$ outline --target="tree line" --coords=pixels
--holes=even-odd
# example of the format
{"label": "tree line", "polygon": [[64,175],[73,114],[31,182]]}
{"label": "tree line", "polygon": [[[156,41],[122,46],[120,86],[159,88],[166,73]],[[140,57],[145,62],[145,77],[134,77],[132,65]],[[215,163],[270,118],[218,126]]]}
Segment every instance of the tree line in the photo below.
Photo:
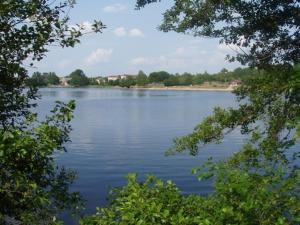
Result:
{"label": "tree line", "polygon": [[[152,72],[147,75],[147,74],[140,70],[137,75],[128,75],[124,78],[119,77],[118,79],[114,80],[109,80],[108,77],[87,77],[83,70],[77,69],[64,78],[67,78],[67,83],[72,86],[85,86],[89,85],[106,86],[115,86],[126,87],[137,86],[144,87],[150,84],[160,84],[166,86],[178,86],[201,85],[208,81],[210,83],[215,82],[220,83],[227,84],[234,80],[242,80],[246,77],[250,76],[258,72],[257,70],[252,68],[241,68],[239,67],[232,71],[228,71],[228,70],[224,68],[220,72],[216,73],[206,73],[208,72],[194,74],[186,72],[182,74],[177,73],[173,74],[163,71]],[[59,78],[54,72],[45,73],[34,72],[32,76],[25,81],[28,86],[33,85],[40,87],[55,85],[60,85]]]}

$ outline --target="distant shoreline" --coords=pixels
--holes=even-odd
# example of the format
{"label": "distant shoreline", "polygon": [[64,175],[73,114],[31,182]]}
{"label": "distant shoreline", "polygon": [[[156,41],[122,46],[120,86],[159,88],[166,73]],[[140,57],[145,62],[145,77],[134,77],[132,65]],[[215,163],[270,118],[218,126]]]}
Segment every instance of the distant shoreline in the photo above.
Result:
{"label": "distant shoreline", "polygon": [[228,87],[211,87],[191,86],[179,86],[159,87],[138,87],[136,86],[128,88],[124,87],[114,86],[104,86],[91,85],[87,86],[76,87],[70,86],[57,86],[39,87],[42,88],[93,88],[112,89],[132,90],[148,90],[169,91],[167,90],[174,91],[217,91],[230,92],[234,90],[234,88]]}
{"label": "distant shoreline", "polygon": [[132,87],[128,89],[143,90],[166,90],[183,91],[227,91],[232,91],[235,89],[231,88],[220,88],[214,87],[208,88],[193,86],[173,86],[169,87]]}

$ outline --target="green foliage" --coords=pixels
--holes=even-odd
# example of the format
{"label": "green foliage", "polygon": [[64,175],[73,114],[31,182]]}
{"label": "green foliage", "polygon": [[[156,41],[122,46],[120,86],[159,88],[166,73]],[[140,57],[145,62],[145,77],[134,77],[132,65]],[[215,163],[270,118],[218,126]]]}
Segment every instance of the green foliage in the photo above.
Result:
{"label": "green foliage", "polygon": [[[66,12],[75,5],[73,0],[53,1],[47,0],[43,1],[29,0],[5,0],[0,2],[0,33],[1,31],[0,45],[0,123],[2,127],[14,125],[20,120],[16,118],[24,116],[29,113],[29,109],[35,105],[29,100],[36,100],[36,88],[31,88],[24,90],[24,83],[28,76],[26,68],[28,59],[31,59],[30,67],[34,62],[42,59],[47,51],[50,45],[59,45],[62,47],[72,47],[79,42],[79,37],[85,33],[85,28],[79,25],[75,27],[69,27],[70,20]],[[96,21],[93,25],[93,32],[101,32],[105,27],[100,21]]]}
{"label": "green foliage", "polygon": [[167,86],[174,86],[179,85],[179,80],[177,76],[171,75],[170,76],[170,77],[165,80],[164,81],[164,85]]}
{"label": "green foliage", "polygon": [[[211,116],[208,117],[196,127],[193,133],[184,137],[175,139],[175,144],[170,152],[180,152],[188,149],[192,155],[197,154],[200,146],[213,142],[218,143],[222,140],[225,134],[238,127],[241,127],[241,134],[256,135],[255,141],[259,142],[262,153],[267,157],[274,160],[285,159],[285,152],[294,144],[296,140],[291,134],[294,129],[298,126],[300,109],[299,102],[299,82],[300,76],[299,65],[293,68],[277,66],[271,71],[263,71],[244,80],[244,85],[237,89],[235,93],[240,104],[238,108],[232,108],[226,109],[216,108]],[[261,123],[257,124],[258,120]]]}
{"label": "green foliage", "polygon": [[57,73],[51,72],[47,73],[43,73],[44,78],[46,83],[48,84],[46,85],[58,85],[59,83],[59,77],[55,74]]}
{"label": "green foliage", "polygon": [[138,183],[137,178],[135,174],[128,174],[128,185],[120,189],[114,189],[111,194],[110,206],[106,208],[97,208],[97,214],[85,218],[81,220],[80,224],[92,225],[101,224],[101,225],[126,224],[130,225],[159,224],[188,224],[187,221],[193,222],[194,220],[191,215],[195,215],[194,211],[197,199],[194,200],[194,204],[190,204],[181,194],[175,185],[169,181],[165,183],[162,181],[150,175],[144,183]]}
{"label": "green foliage", "polygon": [[31,78],[28,78],[25,82],[25,83],[27,86],[42,87],[47,85],[47,84],[44,78],[40,72],[34,72]]}
{"label": "green foliage", "polygon": [[40,72],[34,72],[32,76],[32,77],[26,79],[25,82],[26,86],[43,87],[43,86],[54,85],[58,85],[59,83],[59,78],[54,72],[46,73],[41,74]]}
{"label": "green foliage", "polygon": [[[70,27],[68,13],[74,4],[74,0],[57,1],[45,0],[41,1],[33,0],[5,0],[0,2],[0,87],[0,223],[27,224],[62,224],[55,219],[55,215],[65,209],[80,209],[81,203],[78,193],[69,192],[69,186],[76,177],[74,172],[58,167],[55,163],[53,154],[58,151],[65,151],[64,144],[69,140],[68,135],[71,129],[69,124],[75,105],[72,101],[67,104],[57,103],[50,116],[41,122],[37,120],[37,116],[31,112],[32,107],[36,106],[37,90],[34,86],[43,86],[47,84],[54,84],[58,81],[54,73],[46,74],[35,73],[33,77],[33,83],[29,83],[29,87],[25,89],[24,83],[28,81],[28,72],[25,67],[32,66],[34,62],[42,60],[51,45],[58,45],[62,47],[72,47],[79,43],[79,39],[84,33],[86,29],[82,26]],[[101,32],[105,26],[98,20],[93,25],[93,32]],[[26,65],[29,60],[30,64]]]}
{"label": "green foliage", "polygon": [[242,80],[254,74],[258,73],[258,69],[242,68],[238,68],[230,72],[229,70],[223,69],[220,72],[212,74],[206,73],[208,72],[193,74],[186,72],[182,74],[178,74],[173,75],[166,72],[155,72],[151,73],[149,77],[142,71],[139,71],[138,76],[129,76],[129,79],[125,81],[124,78],[113,81],[108,81],[104,78],[97,78],[100,82],[96,81],[96,78],[89,78],[89,84],[93,85],[108,86],[116,86],[127,87],[135,85],[140,86],[145,86],[150,83],[163,84],[166,86],[178,86],[199,85],[203,85],[204,82],[215,82],[219,84],[229,85],[229,82],[236,80]]}
{"label": "green foliage", "polygon": [[68,76],[70,79],[68,83],[71,85],[76,87],[81,86],[87,86],[89,84],[89,80],[86,76],[82,70],[78,69],[74,71]]}
{"label": "green foliage", "polygon": [[157,72],[153,72],[149,74],[149,79],[148,77],[149,83],[159,83],[163,82],[167,79],[169,78],[170,74],[168,72],[164,71],[161,71]]}
{"label": "green foliage", "polygon": [[296,224],[300,222],[300,203],[299,188],[295,184],[299,183],[300,174],[295,174],[286,179],[284,169],[280,168],[272,171],[272,176],[261,175],[230,167],[225,163],[211,163],[211,167],[218,167],[215,184],[215,192],[206,197],[202,197],[198,195],[182,195],[176,186],[170,181],[164,182],[150,175],[144,183],[139,183],[136,178],[136,174],[129,174],[127,186],[115,189],[111,192],[109,205],[105,208],[98,208],[95,215],[84,217],[79,224],[85,225],[126,224],[131,225],[139,224],[143,225],[158,224],[164,224],[175,225],[179,224],[186,225],[202,224],[211,225],[233,224],[240,225],[253,225],[260,224],[264,225],[275,224]]}
{"label": "green foliage", "polygon": [[121,87],[125,87],[130,88],[132,86],[136,85],[136,79],[130,76],[129,76],[124,79],[120,79],[119,82],[119,86]]}
{"label": "green foliage", "polygon": [[95,77],[91,78],[88,78],[89,82],[89,85],[99,85],[99,84],[97,80],[97,78],[93,78]]}
{"label": "green foliage", "polygon": [[109,80],[108,83],[109,86],[119,86],[120,82],[120,79],[118,79],[114,81],[113,80]]}
{"label": "green foliage", "polygon": [[139,71],[139,72],[136,78],[136,82],[138,86],[146,86],[148,83],[148,78],[146,74],[142,71]]}
{"label": "green foliage", "polygon": [[53,154],[58,151],[65,151],[64,143],[69,141],[69,133],[71,129],[69,123],[73,116],[72,112],[76,106],[73,100],[67,104],[57,102],[53,110],[51,115],[46,117],[45,121],[39,122],[36,115],[32,114],[24,122],[27,127],[26,131],[10,127],[4,130],[0,129],[0,214],[0,218],[10,217],[22,222],[22,224],[38,224],[42,221],[50,225],[54,215],[65,209],[79,210],[82,204],[78,193],[73,193],[69,192],[69,185],[73,182],[76,177],[75,172],[62,168],[58,168],[54,162]]}

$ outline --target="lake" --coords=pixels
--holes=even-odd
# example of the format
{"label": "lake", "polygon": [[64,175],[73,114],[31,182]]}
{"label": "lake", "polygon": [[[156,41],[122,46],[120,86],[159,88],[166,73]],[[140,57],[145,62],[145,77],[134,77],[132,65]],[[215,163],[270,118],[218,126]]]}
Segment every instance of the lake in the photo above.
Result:
{"label": "lake", "polygon": [[[164,153],[172,144],[172,138],[190,133],[193,129],[204,117],[209,115],[216,106],[236,106],[234,94],[227,92],[199,91],[139,90],[88,88],[44,88],[40,90],[42,98],[39,102],[38,112],[43,116],[50,110],[56,100],[67,101],[75,98],[77,106],[72,124],[71,143],[67,144],[68,152],[56,155],[57,163],[76,170],[79,177],[73,186],[72,190],[80,191],[87,203],[85,213],[94,213],[96,206],[105,206],[109,188],[126,184],[125,174],[132,172],[138,173],[141,180],[148,174],[152,174],[164,180],[173,180],[184,194],[192,193],[207,194],[212,190],[210,182],[199,182],[195,176],[191,174],[191,169],[200,165],[210,156],[216,159],[221,159],[238,150],[242,142],[240,134],[236,131],[227,136],[221,145],[208,145],[195,157],[185,154],[165,157]],[[69,220],[66,216],[65,220]]]}

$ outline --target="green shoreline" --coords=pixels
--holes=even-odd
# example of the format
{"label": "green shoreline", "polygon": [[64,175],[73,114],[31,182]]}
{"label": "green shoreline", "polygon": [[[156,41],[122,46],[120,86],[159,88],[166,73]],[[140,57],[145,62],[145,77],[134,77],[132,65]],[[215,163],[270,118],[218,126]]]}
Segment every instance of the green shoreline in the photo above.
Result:
{"label": "green shoreline", "polygon": [[115,86],[104,86],[90,85],[88,86],[83,86],[79,87],[73,86],[54,86],[40,87],[43,88],[94,88],[109,89],[113,89],[132,90],[146,90],[171,91],[219,91],[230,92],[234,90],[234,89],[229,87],[227,88],[209,87],[189,86],[181,86],[161,87],[130,87],[130,88]]}

